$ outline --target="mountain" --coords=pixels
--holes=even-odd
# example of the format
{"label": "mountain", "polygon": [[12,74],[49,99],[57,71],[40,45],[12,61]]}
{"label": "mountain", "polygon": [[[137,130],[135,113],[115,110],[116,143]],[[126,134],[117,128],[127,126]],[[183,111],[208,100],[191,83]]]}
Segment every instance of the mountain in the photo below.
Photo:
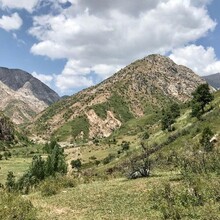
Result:
{"label": "mountain", "polygon": [[32,120],[35,115],[40,112],[46,108],[51,104],[59,100],[60,98],[56,92],[55,92],[39,80],[35,78],[30,74],[24,71],[17,69],[11,69],[0,67],[0,91],[1,95],[0,100],[0,110],[4,111],[5,115],[11,118],[14,123],[18,124],[23,123]]}
{"label": "mountain", "polygon": [[122,69],[111,77],[96,86],[84,90],[75,95],[62,100],[52,105],[37,117],[32,127],[32,131],[39,135],[48,136],[52,135],[62,141],[67,140],[89,139],[97,137],[108,137],[112,132],[120,127],[128,120],[159,111],[172,102],[186,102],[191,96],[191,94],[199,84],[206,82],[198,76],[191,70],[184,66],[175,64],[170,58],[159,55],[150,55],[137,61]]}
{"label": "mountain", "polygon": [[215,73],[217,74],[212,74],[207,76],[203,76],[203,77],[206,81],[206,82],[216,89],[220,89],[220,73]]}

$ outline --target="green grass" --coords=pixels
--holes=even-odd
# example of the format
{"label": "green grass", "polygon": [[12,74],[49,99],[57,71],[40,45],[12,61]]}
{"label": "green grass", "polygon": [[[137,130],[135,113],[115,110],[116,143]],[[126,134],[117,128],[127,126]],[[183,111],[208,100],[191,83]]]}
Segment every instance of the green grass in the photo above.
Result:
{"label": "green grass", "polygon": [[123,122],[125,122],[133,118],[134,117],[129,108],[127,103],[126,103],[122,97],[115,93],[110,97],[109,102],[109,104],[113,111],[119,119]]}
{"label": "green grass", "polygon": [[83,140],[88,139],[89,133],[89,124],[88,120],[86,116],[80,116],[66,123],[53,134],[53,135],[56,139],[60,141],[64,141],[68,139],[68,138],[72,138],[77,139],[77,135],[78,137],[82,131],[83,133]]}
{"label": "green grass", "polygon": [[17,176],[15,177],[21,177],[23,173],[27,170],[32,160],[31,158],[26,158],[14,157],[7,160],[0,160],[0,183],[4,183],[6,180],[8,172],[11,171]]}
{"label": "green grass", "polygon": [[107,112],[109,109],[109,105],[106,101],[105,103],[97,104],[93,106],[92,107],[92,108],[98,116],[104,120],[105,120],[107,116]]}
{"label": "green grass", "polygon": [[60,220],[75,219],[127,219],[161,219],[160,214],[156,211],[151,209],[151,206],[148,201],[150,192],[154,186],[158,186],[165,180],[169,178],[166,173],[166,176],[154,177],[147,179],[141,179],[130,181],[123,179],[114,179],[107,181],[98,181],[87,184],[81,184],[73,188],[69,188],[58,194],[50,197],[43,197],[38,193],[33,194],[28,197],[36,208],[37,208],[39,219],[56,219]]}

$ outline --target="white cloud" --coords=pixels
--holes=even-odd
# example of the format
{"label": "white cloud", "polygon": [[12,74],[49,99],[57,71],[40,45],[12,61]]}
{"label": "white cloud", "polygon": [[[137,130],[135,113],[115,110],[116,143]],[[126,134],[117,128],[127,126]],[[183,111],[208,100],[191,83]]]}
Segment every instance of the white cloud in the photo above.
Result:
{"label": "white cloud", "polygon": [[61,74],[56,77],[56,85],[61,91],[62,92],[71,88],[77,88],[88,87],[93,85],[93,81],[91,76],[87,76],[90,74],[90,68],[84,67],[82,67],[80,61],[74,60],[69,60],[65,66],[64,69]]}
{"label": "white cloud", "polygon": [[3,15],[0,19],[0,28],[1,28],[7,31],[15,30],[20,29],[20,26],[21,28],[23,22],[19,15],[17,14],[19,13],[14,13],[10,16],[7,16]]}
{"label": "white cloud", "polygon": [[214,48],[211,47],[205,48],[202,46],[191,45],[181,48],[175,49],[170,56],[171,59],[178,64],[184,65],[187,66],[193,70],[199,75],[207,75],[216,73],[220,72],[220,60],[218,60],[215,53]]}
{"label": "white cloud", "polygon": [[37,5],[39,1],[40,2],[39,0],[0,0],[0,6],[3,8],[21,9],[25,9],[30,12],[32,12],[32,11],[36,5]]}
{"label": "white cloud", "polygon": [[[63,79],[67,76],[66,71],[71,62],[79,63],[73,68],[69,68],[69,75],[77,76],[77,80],[81,75],[83,78],[81,85],[90,85],[92,80],[88,69],[96,72],[103,78],[113,73],[119,67],[129,64],[133,60],[143,57],[151,53],[159,53],[164,54],[171,51],[175,48],[181,47],[202,37],[215,28],[216,23],[211,19],[205,6],[208,4],[208,0],[184,0],[180,1],[174,0],[145,0],[133,1],[121,0],[103,1],[101,4],[99,0],[72,0],[72,6],[67,9],[62,9],[58,15],[35,16],[33,26],[30,30],[29,33],[36,37],[39,42],[34,44],[31,50],[32,54],[47,56],[53,59],[66,58],[68,62],[63,72],[57,79],[57,86],[69,88],[76,85],[66,80],[66,87]],[[60,82],[62,78],[63,82]]]}
{"label": "white cloud", "polygon": [[50,87],[51,87],[51,83],[53,80],[54,79],[53,76],[49,75],[41,74],[39,74],[35,72],[33,72],[32,75],[36,78],[40,80],[40,81],[44,83]]}

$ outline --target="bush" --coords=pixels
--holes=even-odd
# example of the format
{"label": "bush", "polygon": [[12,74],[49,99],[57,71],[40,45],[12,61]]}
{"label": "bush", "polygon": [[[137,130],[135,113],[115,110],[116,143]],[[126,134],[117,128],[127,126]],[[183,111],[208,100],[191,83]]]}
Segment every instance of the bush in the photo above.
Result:
{"label": "bush", "polygon": [[144,132],[142,139],[145,140],[149,139],[150,135],[149,136],[148,132]]}
{"label": "bush", "polygon": [[[219,212],[213,213],[208,213],[207,209],[211,210],[219,207],[219,200],[220,196],[219,191],[220,183],[218,179],[210,179],[208,176],[204,177],[192,175],[189,179],[178,183],[172,184],[165,182],[161,187],[156,187],[152,190],[149,198],[153,209],[160,211],[164,219],[218,219]],[[209,184],[206,183],[209,182]]]}
{"label": "bush", "polygon": [[130,146],[130,142],[124,141],[122,141],[121,148],[122,146],[122,151],[126,151],[129,150]]}
{"label": "bush", "polygon": [[115,157],[115,155],[110,153],[107,157],[103,159],[103,164],[105,165],[111,162]]}
{"label": "bush", "polygon": [[71,163],[72,168],[75,168],[79,170],[81,168],[82,164],[80,159],[76,159],[78,160],[72,160]]}
{"label": "bush", "polygon": [[61,188],[61,185],[59,181],[55,181],[55,179],[51,178],[46,179],[43,183],[42,181],[42,184],[40,185],[40,189],[42,196],[51,196],[56,194],[60,192]]}
{"label": "bush", "polygon": [[63,189],[64,188],[72,188],[76,186],[77,184],[76,180],[72,177],[70,176],[61,176],[57,178],[57,182],[59,182]]}

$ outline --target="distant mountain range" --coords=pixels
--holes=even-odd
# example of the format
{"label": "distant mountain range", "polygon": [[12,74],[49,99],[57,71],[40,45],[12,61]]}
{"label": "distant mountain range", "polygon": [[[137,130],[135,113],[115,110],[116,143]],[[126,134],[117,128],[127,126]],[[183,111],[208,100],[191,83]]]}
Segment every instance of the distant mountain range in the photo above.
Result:
{"label": "distant mountain range", "polygon": [[97,137],[107,137],[111,135],[113,131],[119,128],[130,119],[152,114],[160,111],[172,102],[183,102],[188,100],[193,92],[199,84],[205,83],[205,80],[201,78],[190,69],[184,66],[175,64],[170,58],[159,55],[150,55],[129,65],[118,72],[108,79],[97,85],[84,90],[75,95],[63,99],[49,107],[38,116],[32,127],[32,132],[46,137],[54,136],[61,141],[69,140],[74,141],[78,139],[91,139]]}
{"label": "distant mountain range", "polygon": [[18,124],[30,121],[40,112],[46,108],[53,103],[60,99],[59,95],[39,80],[34,77],[30,74],[24,71],[17,69],[11,69],[0,67],[0,110],[4,112],[14,123]]}
{"label": "distant mountain range", "polygon": [[220,73],[215,73],[217,74],[213,74],[206,76],[203,77],[207,82],[209,84],[216,89],[218,89],[219,91],[220,87]]}

